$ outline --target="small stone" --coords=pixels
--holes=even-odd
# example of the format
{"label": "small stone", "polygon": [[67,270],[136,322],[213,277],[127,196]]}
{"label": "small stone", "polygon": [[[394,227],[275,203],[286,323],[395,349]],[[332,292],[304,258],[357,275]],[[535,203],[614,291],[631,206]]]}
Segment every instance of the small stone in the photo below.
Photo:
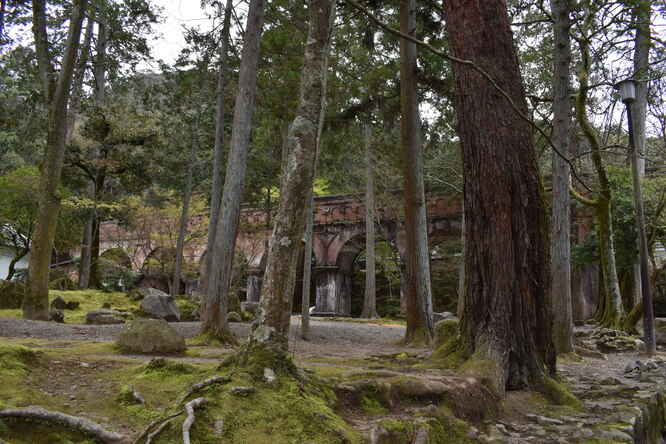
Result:
{"label": "small stone", "polygon": [[220,418],[219,418],[215,420],[214,425],[214,433],[216,436],[220,436],[222,435],[222,431],[224,424],[224,420]]}
{"label": "small stone", "polygon": [[539,416],[537,419],[538,424],[543,426],[546,425],[564,425],[563,421],[557,419],[549,418],[543,416]]}
{"label": "small stone", "polygon": [[26,379],[26,383],[30,383],[33,382],[33,377],[31,376],[27,376]]}
{"label": "small stone", "polygon": [[468,438],[473,440],[477,439],[479,431],[478,430],[476,427],[470,427],[469,432],[468,430],[467,436]]}
{"label": "small stone", "polygon": [[277,379],[276,375],[275,374],[272,369],[268,368],[264,368],[264,380],[265,378],[267,384],[271,385],[274,384]]}
{"label": "small stone", "polygon": [[624,372],[625,374],[630,373],[640,367],[639,366],[639,365],[635,363],[630,363],[625,367]]}
{"label": "small stone", "polygon": [[69,398],[70,400],[74,400],[78,398],[74,395],[70,395]]}
{"label": "small stone", "polygon": [[548,433],[547,433],[545,429],[541,428],[537,428],[534,433],[538,436],[541,437],[547,436]]}
{"label": "small stone", "polygon": [[430,405],[426,406],[424,410],[425,412],[433,414],[437,412],[437,407],[433,404],[428,404]]}
{"label": "small stone", "polygon": [[503,424],[495,424],[495,426],[501,433],[506,435],[508,432],[506,428]]}
{"label": "small stone", "polygon": [[62,403],[63,407],[69,408],[70,406],[70,404],[68,403],[63,403],[63,405]]}
{"label": "small stone", "polygon": [[322,419],[329,419],[329,416],[327,414],[319,412],[317,412],[313,415],[316,417]]}
{"label": "small stone", "polygon": [[80,365],[80,367],[86,368],[90,367],[90,364],[89,364],[85,362],[81,362]]}

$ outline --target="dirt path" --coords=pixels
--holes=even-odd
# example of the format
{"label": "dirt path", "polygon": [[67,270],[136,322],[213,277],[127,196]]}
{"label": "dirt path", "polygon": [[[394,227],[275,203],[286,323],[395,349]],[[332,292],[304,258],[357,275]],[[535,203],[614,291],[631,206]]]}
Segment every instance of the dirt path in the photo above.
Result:
{"label": "dirt path", "polygon": [[[290,352],[297,355],[331,357],[363,358],[377,354],[396,354],[406,352],[412,354],[423,354],[428,352],[427,348],[409,347],[394,344],[404,337],[404,326],[385,324],[380,325],[355,322],[336,321],[311,319],[311,341],[303,341],[300,337],[300,317],[294,315],[291,320],[290,337]],[[0,317],[0,337],[38,338],[52,340],[78,340],[111,342],[124,325],[97,325],[61,324]],[[187,339],[195,336],[200,326],[199,322],[170,323]],[[250,324],[233,323],[229,326],[240,340],[246,339],[250,331]]]}

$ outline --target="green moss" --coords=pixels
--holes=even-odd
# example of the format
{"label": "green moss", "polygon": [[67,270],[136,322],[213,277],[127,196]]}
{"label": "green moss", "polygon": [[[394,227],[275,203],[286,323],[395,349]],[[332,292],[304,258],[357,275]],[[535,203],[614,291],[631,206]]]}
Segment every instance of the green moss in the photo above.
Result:
{"label": "green moss", "polygon": [[140,366],[140,373],[147,375],[151,375],[156,373],[163,374],[167,373],[176,374],[189,374],[194,373],[195,367],[189,364],[179,362],[159,357],[161,358],[154,358],[144,365]]}
{"label": "green moss", "polygon": [[389,411],[375,398],[368,395],[363,395],[360,399],[360,408],[367,413],[374,414],[383,414]]}
{"label": "green moss", "polygon": [[2,344],[0,347],[0,399],[0,403],[7,406],[12,405],[28,405],[33,395],[31,390],[26,384],[26,379],[32,371],[36,369],[40,363],[46,361],[46,356],[42,353],[21,345],[6,345]]}
{"label": "green moss", "polygon": [[395,431],[401,432],[406,430],[406,426],[404,422],[399,420],[386,419],[382,419],[379,424],[388,431],[390,432]]}
{"label": "green moss", "polygon": [[545,376],[540,386],[540,391],[547,401],[555,405],[568,407],[577,412],[582,412],[585,410],[581,401],[571,394],[567,388],[553,379]]}
{"label": "green moss", "polygon": [[424,426],[429,429],[429,443],[457,443],[462,444],[475,443],[478,441],[468,438],[469,426],[465,421],[460,420],[445,412],[439,410],[435,416],[438,420],[426,423]]}
{"label": "green moss", "polygon": [[[6,439],[10,442],[16,442],[36,444],[72,443],[83,444],[95,444],[99,442],[96,439],[84,433],[79,430],[75,430],[65,425],[46,421],[31,419],[6,419],[1,423],[5,426],[0,426],[0,438]],[[20,441],[15,439],[20,438]]]}

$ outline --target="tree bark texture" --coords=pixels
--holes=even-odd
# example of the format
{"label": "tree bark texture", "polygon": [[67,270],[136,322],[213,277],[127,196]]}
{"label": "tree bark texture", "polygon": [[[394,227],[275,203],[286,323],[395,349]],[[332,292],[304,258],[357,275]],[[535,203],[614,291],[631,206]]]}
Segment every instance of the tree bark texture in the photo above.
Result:
{"label": "tree bark texture", "polygon": [[[553,150],[552,157],[552,179],[553,183],[552,200],[552,246],[551,250],[553,317],[553,339],[556,353],[565,353],[573,350],[573,329],[571,293],[570,242],[570,165]],[[554,97],[553,110],[554,117],[553,128],[553,142],[561,155],[570,158],[571,103],[569,86],[571,55],[569,35],[570,22],[568,0],[550,0],[550,6],[553,19],[554,37],[553,78],[553,93]]]}
{"label": "tree bark texture", "polygon": [[78,115],[78,107],[80,100],[80,95],[82,91],[83,81],[89,58],[94,24],[93,20],[89,18],[87,21],[85,35],[80,51],[78,59],[77,67],[75,71],[72,89],[72,96],[70,100],[68,112],[68,117],[67,140],[71,139],[75,127],[76,119]]}
{"label": "tree bark texture", "polygon": [[250,0],[239,74],[228,160],[215,238],[215,244],[213,249],[206,293],[202,301],[202,333],[210,333],[214,336],[223,337],[227,335],[227,305],[239,218],[247,167],[247,156],[249,145],[259,57],[259,51],[266,0]]}
{"label": "tree bark texture", "polygon": [[209,279],[209,271],[212,267],[211,263],[212,259],[222,194],[223,176],[223,155],[225,139],[225,124],[226,102],[225,97],[228,66],[229,34],[231,15],[233,4],[232,0],[227,0],[224,12],[223,26],[221,38],[219,57],[219,68],[217,90],[215,139],[213,172],[208,233],[206,250],[207,254],[202,275],[202,285],[199,290],[204,295],[207,291],[207,286]]}
{"label": "tree bark texture", "polygon": [[[287,350],[289,326],[300,242],[305,228],[305,213],[312,199],[317,149],[323,127],[328,59],[336,0],[311,0],[309,4],[309,28],[301,73],[300,93],[296,116],[291,126],[287,140],[286,158],[283,162],[280,198],[274,221],[275,225],[271,238],[261,297],[261,309],[263,314],[256,323],[254,337],[261,337],[268,346]],[[257,331],[266,333],[257,335]]]}
{"label": "tree bark texture", "polygon": [[[460,327],[460,346],[465,354],[495,367],[491,376],[498,392],[539,385],[546,371],[555,373],[555,355],[552,340],[548,223],[542,187],[536,163],[530,126],[479,72],[466,65],[453,64],[455,101],[462,154],[465,196],[466,240],[466,288],[465,305]],[[448,40],[455,57],[472,61],[485,71],[526,115],[527,111],[524,91],[507,16],[506,5],[503,0],[445,0],[444,6]]]}
{"label": "tree bark texture", "polygon": [[[416,53],[416,44],[401,38],[400,43],[401,75],[401,139],[405,216],[406,252],[406,271],[405,275],[407,311],[407,325],[405,337],[405,343],[431,343],[433,334],[432,307],[429,255],[427,237],[427,227],[422,159],[420,147],[420,127]],[[412,35],[416,27],[416,8],[414,0],[402,0],[400,6],[400,28],[403,33]]]}
{"label": "tree bark texture", "polygon": [[198,145],[198,136],[200,115],[201,113],[200,107],[198,107],[193,130],[191,146],[189,155],[184,197],[181,211],[181,215],[175,255],[174,274],[170,291],[170,296],[176,296],[180,291],[182,260],[183,262],[183,253],[187,231],[188,216],[190,200],[193,182],[193,178],[196,161],[196,156]]}
{"label": "tree bark texture", "polygon": [[31,258],[29,268],[29,275],[22,307],[24,318],[48,321],[49,317],[48,296],[48,281],[52,248],[61,200],[59,188],[67,134],[67,106],[75,67],[86,4],[86,0],[74,0],[63,57],[60,66],[60,72],[56,75],[54,71],[53,62],[49,49],[46,22],[46,6],[44,0],[33,0],[33,29],[39,76],[43,91],[47,113],[47,139],[44,153],[40,166],[40,181],[38,195],[38,209],[35,232],[31,247]]}
{"label": "tree bark texture", "polygon": [[364,126],[364,152],[365,174],[365,209],[366,239],[365,284],[364,307],[360,318],[367,318],[374,319],[379,318],[376,308],[376,266],[375,243],[374,190],[373,168],[371,152],[372,150],[372,130],[370,124],[366,123]]}

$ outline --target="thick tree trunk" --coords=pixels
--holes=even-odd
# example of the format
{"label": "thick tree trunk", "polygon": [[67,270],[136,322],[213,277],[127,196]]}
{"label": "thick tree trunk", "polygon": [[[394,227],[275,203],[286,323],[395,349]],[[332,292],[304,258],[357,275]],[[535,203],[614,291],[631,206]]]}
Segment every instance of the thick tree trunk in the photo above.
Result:
{"label": "thick tree trunk", "polygon": [[[477,362],[485,369],[499,392],[539,385],[547,372],[555,373],[555,355],[552,340],[548,223],[542,188],[535,160],[530,126],[479,72],[466,65],[454,64],[455,105],[458,117],[458,130],[462,151],[465,196],[466,238],[466,265],[467,275],[465,305],[460,328],[460,350]],[[504,1],[499,0],[445,0],[444,13],[448,29],[448,40],[455,57],[472,61],[489,75],[523,113],[527,113],[525,97]]]}
{"label": "thick tree trunk", "polygon": [[49,317],[48,298],[48,281],[52,248],[61,200],[59,188],[67,134],[67,105],[70,93],[86,4],[86,0],[74,0],[63,58],[60,64],[60,73],[55,77],[52,58],[49,49],[46,22],[46,6],[44,0],[33,0],[33,30],[39,75],[42,86],[47,112],[47,139],[43,158],[40,165],[40,181],[38,195],[38,212],[36,220],[36,228],[31,247],[31,258],[29,268],[29,275],[22,307],[24,318],[48,321]]}
{"label": "thick tree trunk", "polygon": [[648,97],[649,61],[649,56],[651,44],[651,6],[652,2],[646,1],[637,1],[634,13],[634,19],[636,31],[634,49],[634,77],[637,82],[636,89],[636,99],[632,106],[633,108],[633,125],[635,137],[635,147],[638,154],[638,168],[641,175],[645,173],[646,164],[645,159],[646,121]]}
{"label": "thick tree trunk", "polygon": [[376,270],[375,261],[375,246],[374,205],[373,168],[371,155],[372,143],[372,130],[370,124],[368,123],[364,125],[364,149],[365,171],[365,180],[366,190],[365,195],[366,241],[365,286],[364,305],[361,318],[367,318],[374,319],[379,318],[376,308],[376,283],[375,274]]}
{"label": "thick tree trunk", "polygon": [[228,0],[224,9],[224,15],[219,56],[219,66],[217,90],[215,139],[213,172],[208,233],[206,250],[207,254],[202,273],[199,291],[203,294],[207,293],[209,278],[209,271],[212,267],[211,263],[212,259],[222,194],[223,165],[224,161],[223,155],[225,138],[225,122],[226,102],[225,98],[227,73],[228,69],[229,34],[231,15],[233,4],[232,0]]}
{"label": "thick tree trunk", "polygon": [[297,112],[288,136],[286,158],[283,163],[281,191],[270,244],[261,297],[261,309],[263,314],[255,324],[254,338],[268,346],[286,351],[288,343],[288,334],[300,242],[305,228],[305,213],[312,199],[317,149],[323,126],[328,59],[336,0],[312,0],[309,4],[309,29],[301,74],[300,95]]}
{"label": "thick tree trunk", "polygon": [[312,253],[313,222],[314,202],[311,200],[306,216],[305,243],[303,269],[302,300],[301,321],[301,338],[310,341],[309,314],[310,303],[311,281]]}
{"label": "thick tree trunk", "polygon": [[[425,194],[423,180],[423,170],[420,146],[420,127],[416,53],[416,44],[401,38],[400,43],[401,75],[401,139],[405,216],[406,250],[406,278],[407,325],[405,337],[405,343],[431,343],[433,332],[429,254],[427,239],[427,224],[425,206]],[[403,33],[412,35],[416,27],[416,8],[414,0],[402,0],[400,8],[400,28]]]}
{"label": "thick tree trunk", "polygon": [[[101,288],[101,277],[99,269],[100,241],[100,226],[101,222],[98,214],[94,214],[92,217],[92,234],[90,250],[90,262],[88,288],[98,289]],[[97,203],[98,199],[96,196],[95,200]],[[95,196],[99,195],[96,191]]]}
{"label": "thick tree trunk", "polygon": [[187,231],[188,216],[191,193],[193,182],[193,176],[196,163],[196,155],[198,144],[198,135],[200,115],[200,108],[197,108],[197,113],[194,125],[186,179],[185,190],[182,207],[175,255],[174,272],[173,280],[170,289],[170,296],[176,296],[180,292],[181,272],[183,257],[183,253]]}
{"label": "thick tree trunk", "polygon": [[461,217],[461,262],[459,267],[457,308],[456,313],[459,318],[461,317],[464,310],[465,300],[465,281],[466,277],[465,270],[465,262],[466,252],[465,248],[466,230],[466,224],[464,212],[464,198],[463,201],[463,211]]}
{"label": "thick tree trunk", "polygon": [[[570,177],[570,165],[553,150],[552,157],[552,175],[553,179],[552,206],[552,289],[553,311],[553,340],[557,353],[566,353],[573,350],[573,329],[571,295],[570,242],[570,195],[569,191]],[[551,0],[550,4],[554,25],[554,69],[553,82],[554,104],[553,142],[561,155],[569,158],[570,154],[571,101],[569,84],[571,56],[569,34],[570,25],[568,0]]]}
{"label": "thick tree trunk", "polygon": [[227,313],[227,303],[231,277],[238,223],[247,167],[247,156],[249,145],[259,57],[259,51],[266,0],[250,0],[247,22],[241,61],[227,167],[216,232],[209,273],[207,290],[202,301],[202,322],[201,333],[223,338],[228,336]]}

